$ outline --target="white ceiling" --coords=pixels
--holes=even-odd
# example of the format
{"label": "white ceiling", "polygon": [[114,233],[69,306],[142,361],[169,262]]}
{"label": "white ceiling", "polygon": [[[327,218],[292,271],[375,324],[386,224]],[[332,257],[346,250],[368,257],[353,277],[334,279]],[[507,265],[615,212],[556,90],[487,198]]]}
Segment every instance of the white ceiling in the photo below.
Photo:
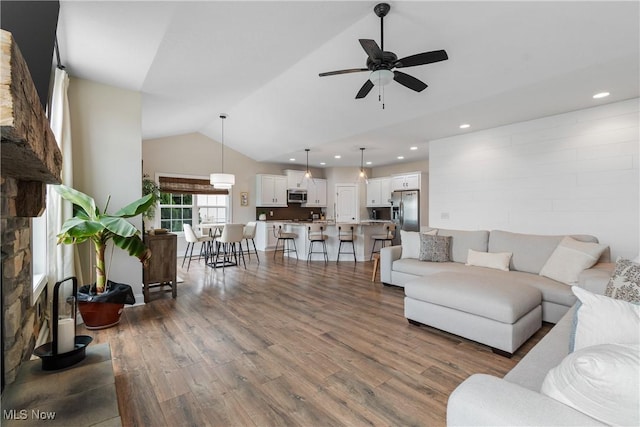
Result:
{"label": "white ceiling", "polygon": [[[426,159],[429,140],[612,102],[639,96],[640,16],[638,1],[614,2],[522,2],[394,1],[385,22],[385,48],[402,57],[426,51],[446,49],[450,60],[402,70],[428,83],[429,87],[419,94],[393,82],[384,89],[385,110],[379,101],[377,86],[364,100],[353,99],[368,76],[366,72],[319,78],[318,72],[365,67],[366,56],[357,39],[370,38],[380,43],[380,22],[373,12],[376,1],[285,1],[230,2],[216,1],[174,2],[168,1],[61,1],[58,34],[62,60],[71,75],[143,93],[142,127],[144,139],[197,132],[221,141],[220,112],[230,114],[225,123],[225,144],[255,160],[305,164],[304,148],[310,148],[310,164],[315,167],[323,160],[330,166],[360,165],[360,147],[366,147],[365,158],[375,166]],[[592,100],[592,94],[606,90],[612,94],[603,100]],[[467,131],[457,127],[464,122],[472,124]]]}

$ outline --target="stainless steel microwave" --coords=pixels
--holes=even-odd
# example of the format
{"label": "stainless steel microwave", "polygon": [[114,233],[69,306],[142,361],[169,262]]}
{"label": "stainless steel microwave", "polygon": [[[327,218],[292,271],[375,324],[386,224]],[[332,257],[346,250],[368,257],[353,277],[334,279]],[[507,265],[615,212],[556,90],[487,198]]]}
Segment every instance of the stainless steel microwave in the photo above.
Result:
{"label": "stainless steel microwave", "polygon": [[305,190],[288,190],[288,203],[306,203],[307,201],[307,191]]}

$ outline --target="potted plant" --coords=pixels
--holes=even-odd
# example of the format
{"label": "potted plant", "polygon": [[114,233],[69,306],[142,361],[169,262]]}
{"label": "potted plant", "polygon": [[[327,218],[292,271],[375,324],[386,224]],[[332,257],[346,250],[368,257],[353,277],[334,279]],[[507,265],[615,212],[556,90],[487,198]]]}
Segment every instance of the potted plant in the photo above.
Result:
{"label": "potted plant", "polygon": [[152,224],[155,217],[156,209],[156,203],[160,198],[160,188],[156,182],[150,178],[148,174],[144,174],[142,182],[142,194],[145,196],[151,194],[153,197],[153,202],[146,211],[142,213],[143,221],[149,221],[149,224]]}
{"label": "potted plant", "polygon": [[67,186],[61,185],[55,187],[59,195],[74,204],[74,216],[65,221],[58,236],[58,244],[76,244],[91,241],[95,247],[96,279],[95,284],[82,286],[77,292],[78,306],[86,326],[90,329],[100,329],[118,324],[124,304],[134,304],[135,299],[130,285],[114,283],[106,278],[105,257],[107,245],[110,241],[116,246],[126,251],[132,256],[136,256],[142,263],[146,263],[152,254],[140,237],[140,231],[125,219],[140,215],[147,211],[154,202],[153,194],[149,194],[133,202],[112,214],[107,214],[109,198],[102,213],[97,207],[94,199],[83,193]]}

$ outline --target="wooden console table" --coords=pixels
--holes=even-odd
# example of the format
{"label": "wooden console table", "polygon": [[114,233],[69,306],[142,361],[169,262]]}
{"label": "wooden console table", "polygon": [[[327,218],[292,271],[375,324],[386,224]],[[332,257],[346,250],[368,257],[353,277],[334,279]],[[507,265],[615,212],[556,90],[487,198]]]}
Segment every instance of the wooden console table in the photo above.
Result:
{"label": "wooden console table", "polygon": [[143,237],[145,243],[152,253],[149,263],[143,269],[143,291],[145,304],[150,301],[150,288],[169,286],[171,287],[172,297],[176,299],[177,293],[177,235],[172,233],[151,235],[147,234]]}

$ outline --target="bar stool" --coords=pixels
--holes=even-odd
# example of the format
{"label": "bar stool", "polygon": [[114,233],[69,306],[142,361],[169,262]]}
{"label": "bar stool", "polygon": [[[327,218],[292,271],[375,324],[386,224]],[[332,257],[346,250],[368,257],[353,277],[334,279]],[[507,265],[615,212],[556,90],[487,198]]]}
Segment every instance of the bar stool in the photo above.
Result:
{"label": "bar stool", "polygon": [[[307,259],[308,262],[311,261],[311,257],[313,253],[322,253],[326,264],[328,261],[328,257],[326,244],[326,240],[328,237],[324,232],[325,227],[320,224],[312,224],[307,227],[307,232],[309,243],[309,249]],[[322,249],[323,250],[314,252],[313,249],[315,243],[321,243]]]}
{"label": "bar stool", "polygon": [[[338,230],[339,246],[338,251],[337,258],[336,262],[340,262],[339,261],[340,254],[353,254],[354,262],[357,262],[356,258],[355,247],[354,243],[355,237],[354,232],[356,225],[352,224],[342,224],[338,226]],[[347,245],[351,244],[352,248],[352,252],[342,252],[341,248],[342,248],[343,243]]]}
{"label": "bar stool", "polygon": [[254,249],[254,253],[259,263],[260,263],[259,257],[257,251],[254,239],[256,234],[257,225],[258,224],[254,221],[247,223],[244,228],[243,233],[243,238],[246,243],[247,249],[244,253],[247,253],[250,261],[251,252],[249,244],[249,240],[251,240]]}
{"label": "bar stool", "polygon": [[377,242],[381,242],[381,248],[385,247],[387,242],[391,243],[395,235],[396,228],[396,224],[388,224],[386,227],[386,234],[371,235],[371,239],[374,240],[370,257],[372,261],[374,253],[379,253],[381,250],[375,251],[375,247]]}
{"label": "bar stool", "polygon": [[193,250],[196,243],[201,243],[200,252],[198,256],[198,260],[204,257],[206,263],[209,253],[209,248],[206,246],[210,245],[213,240],[213,238],[209,236],[198,236],[194,231],[191,225],[186,223],[182,225],[185,238],[187,245],[183,259],[182,266],[183,269],[188,253],[189,259],[187,271],[189,271]]}
{"label": "bar stool", "polygon": [[[277,239],[276,246],[274,252],[274,260],[277,252],[282,252],[284,258],[285,253],[295,252],[296,256],[296,259],[298,259],[297,248],[296,249],[295,239],[298,237],[296,233],[288,232],[283,231],[282,225],[277,226],[275,224],[273,227],[273,234]],[[294,249],[289,248],[289,242],[293,242]],[[282,244],[282,249],[277,249],[281,242]]]}

